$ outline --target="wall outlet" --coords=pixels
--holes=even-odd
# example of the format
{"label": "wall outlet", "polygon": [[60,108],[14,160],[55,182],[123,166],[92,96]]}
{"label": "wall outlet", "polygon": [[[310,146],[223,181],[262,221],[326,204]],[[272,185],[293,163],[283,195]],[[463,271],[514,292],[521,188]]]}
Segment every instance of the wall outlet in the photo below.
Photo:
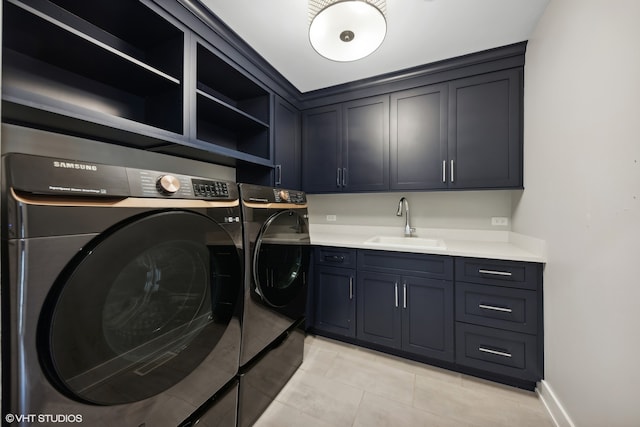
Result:
{"label": "wall outlet", "polygon": [[509,224],[509,219],[506,217],[492,217],[491,220],[491,225],[494,226],[508,226]]}
{"label": "wall outlet", "polygon": [[335,222],[337,220],[337,216],[335,215],[326,215],[326,221],[331,222]]}

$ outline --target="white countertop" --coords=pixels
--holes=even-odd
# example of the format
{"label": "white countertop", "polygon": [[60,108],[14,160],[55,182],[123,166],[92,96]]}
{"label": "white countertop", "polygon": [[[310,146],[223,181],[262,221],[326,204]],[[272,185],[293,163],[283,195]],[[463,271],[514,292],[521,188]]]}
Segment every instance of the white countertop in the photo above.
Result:
{"label": "white countertop", "polygon": [[386,250],[401,252],[423,253],[519,261],[540,262],[546,262],[545,242],[539,239],[507,231],[432,229],[417,229],[415,235],[420,238],[441,239],[446,247],[431,247],[387,245],[383,243],[373,243],[367,241],[376,236],[403,236],[403,231],[400,227],[312,224],[310,226],[310,236],[312,245],[367,249]]}

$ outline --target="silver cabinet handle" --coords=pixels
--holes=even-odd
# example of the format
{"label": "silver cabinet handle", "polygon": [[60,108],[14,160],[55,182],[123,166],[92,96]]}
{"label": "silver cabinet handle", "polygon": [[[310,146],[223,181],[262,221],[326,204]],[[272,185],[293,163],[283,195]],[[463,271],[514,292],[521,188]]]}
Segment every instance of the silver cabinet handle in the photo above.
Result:
{"label": "silver cabinet handle", "polygon": [[399,283],[395,282],[395,307],[398,307],[398,284]]}
{"label": "silver cabinet handle", "polygon": [[445,183],[446,183],[446,160],[443,160],[442,163],[442,182]]}
{"label": "silver cabinet handle", "polygon": [[349,299],[352,300],[354,295],[353,290],[353,277],[350,277],[349,286]]}
{"label": "silver cabinet handle", "polygon": [[337,176],[336,183],[337,187],[340,187],[341,185],[341,168],[338,168],[337,171]]}
{"label": "silver cabinet handle", "polygon": [[347,168],[343,168],[342,171],[342,183],[343,187],[346,187],[347,185]]}
{"label": "silver cabinet handle", "polygon": [[451,160],[450,163],[450,179],[453,184],[454,181],[454,160]]}
{"label": "silver cabinet handle", "polygon": [[512,309],[503,307],[487,305],[483,304],[479,304],[478,307],[482,309],[496,311],[508,313],[512,313]]}
{"label": "silver cabinet handle", "polygon": [[491,354],[500,356],[505,357],[511,358],[512,356],[512,354],[510,353],[498,351],[482,347],[479,347],[478,349],[479,351]]}
{"label": "silver cabinet handle", "polygon": [[282,183],[282,166],[280,165],[276,165],[275,168],[275,172],[276,176],[275,185],[281,185]]}
{"label": "silver cabinet handle", "polygon": [[489,270],[479,269],[478,272],[482,274],[486,274],[493,275],[509,277],[513,275],[512,274],[511,272],[499,271]]}
{"label": "silver cabinet handle", "polygon": [[403,283],[403,308],[406,309],[407,307],[407,287],[406,283],[407,282]]}

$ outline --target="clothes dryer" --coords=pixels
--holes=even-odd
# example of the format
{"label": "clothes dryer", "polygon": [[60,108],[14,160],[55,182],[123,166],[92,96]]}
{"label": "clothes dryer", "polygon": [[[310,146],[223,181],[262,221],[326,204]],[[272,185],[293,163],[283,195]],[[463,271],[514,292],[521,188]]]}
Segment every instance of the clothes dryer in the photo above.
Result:
{"label": "clothes dryer", "polygon": [[240,365],[244,366],[295,324],[306,317],[307,281],[310,257],[310,242],[308,224],[307,200],[305,192],[245,184],[240,185],[245,255],[245,287],[242,323],[242,344]]}
{"label": "clothes dryer", "polygon": [[307,203],[305,192],[244,184],[240,184],[245,254],[245,286],[242,322],[242,339],[239,380],[238,427],[248,427],[255,422],[302,363],[304,347],[304,328],[307,294],[307,283],[310,255]]}
{"label": "clothes dryer", "polygon": [[[42,425],[141,426],[177,426],[220,391],[234,382],[239,366],[242,277],[242,245],[238,185],[213,179],[79,161],[11,153],[3,158],[2,244],[3,386],[2,394],[3,418],[12,417],[12,425],[37,425],[38,417],[59,417]],[[235,426],[235,403],[233,412],[222,425]]]}

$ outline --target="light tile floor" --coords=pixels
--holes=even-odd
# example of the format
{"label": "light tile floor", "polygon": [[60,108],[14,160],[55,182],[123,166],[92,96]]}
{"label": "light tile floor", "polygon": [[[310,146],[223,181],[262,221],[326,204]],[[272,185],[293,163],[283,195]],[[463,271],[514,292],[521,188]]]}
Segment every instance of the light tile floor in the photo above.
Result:
{"label": "light tile floor", "polygon": [[308,336],[305,342],[304,362],[275,400],[256,423],[254,427],[328,427],[351,426],[356,427],[401,426],[456,427],[553,427],[554,423],[535,393],[502,385],[320,337]]}

